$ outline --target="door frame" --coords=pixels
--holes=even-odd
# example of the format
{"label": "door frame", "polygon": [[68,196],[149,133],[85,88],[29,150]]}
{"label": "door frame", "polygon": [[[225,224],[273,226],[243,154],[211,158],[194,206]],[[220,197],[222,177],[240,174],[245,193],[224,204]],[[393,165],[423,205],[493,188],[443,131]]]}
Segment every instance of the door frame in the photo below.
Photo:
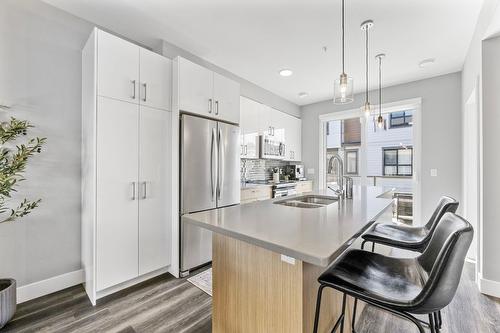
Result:
{"label": "door frame", "polygon": [[[422,97],[416,97],[399,101],[382,104],[382,113],[389,113],[407,108],[415,110],[413,117],[413,164],[413,205],[414,221],[420,221],[422,216],[421,189],[421,158],[422,136],[422,126],[421,121],[422,101]],[[326,123],[333,120],[341,120],[359,117],[365,117],[360,108],[356,108],[319,115],[318,119],[319,123],[319,127],[318,186],[319,189],[325,189],[326,183]],[[361,184],[366,184],[366,167],[367,169],[366,155],[365,122],[361,122],[362,126],[361,131],[361,136],[362,144],[360,150],[360,171],[363,176],[361,180]],[[377,110],[379,105],[373,105],[373,109]],[[377,114],[374,110],[372,114]]]}

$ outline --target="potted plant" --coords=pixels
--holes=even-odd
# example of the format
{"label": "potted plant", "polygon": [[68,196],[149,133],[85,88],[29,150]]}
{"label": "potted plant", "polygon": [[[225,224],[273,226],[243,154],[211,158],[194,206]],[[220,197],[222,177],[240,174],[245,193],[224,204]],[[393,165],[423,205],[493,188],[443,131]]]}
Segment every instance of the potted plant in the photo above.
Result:
{"label": "potted plant", "polygon": [[[45,138],[32,138],[23,143],[19,143],[18,140],[21,136],[26,136],[29,129],[33,127],[28,121],[19,120],[15,118],[12,118],[8,121],[0,123],[0,223],[8,222],[12,222],[28,214],[39,205],[41,199],[31,201],[25,198],[18,203],[12,203],[11,196],[19,185],[19,183],[25,180],[23,174],[29,160],[33,155],[41,152],[41,149],[46,140]],[[13,316],[16,309],[16,280],[9,278],[5,279],[0,279],[0,330]]]}

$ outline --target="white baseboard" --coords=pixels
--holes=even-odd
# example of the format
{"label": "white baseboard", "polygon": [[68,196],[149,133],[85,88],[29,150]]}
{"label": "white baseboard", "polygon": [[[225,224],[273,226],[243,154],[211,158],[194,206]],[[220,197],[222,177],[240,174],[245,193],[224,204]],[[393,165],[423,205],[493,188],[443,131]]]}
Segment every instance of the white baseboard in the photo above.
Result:
{"label": "white baseboard", "polygon": [[490,280],[483,278],[481,273],[479,273],[478,276],[478,283],[479,291],[484,294],[500,298],[500,282]]}
{"label": "white baseboard", "polygon": [[67,273],[43,280],[19,287],[17,289],[17,304],[46,295],[76,285],[83,283],[84,279],[84,273],[83,268],[79,270]]}

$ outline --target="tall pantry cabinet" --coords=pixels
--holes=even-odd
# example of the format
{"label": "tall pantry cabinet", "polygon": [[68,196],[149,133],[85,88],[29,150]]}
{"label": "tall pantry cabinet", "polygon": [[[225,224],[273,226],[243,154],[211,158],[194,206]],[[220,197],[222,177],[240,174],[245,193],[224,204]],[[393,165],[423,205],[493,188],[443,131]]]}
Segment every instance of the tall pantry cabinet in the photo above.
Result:
{"label": "tall pantry cabinet", "polygon": [[82,122],[83,126],[82,169],[82,263],[85,273],[85,290],[94,305],[99,298],[166,271],[171,263],[171,180],[170,173],[171,147],[171,60],[98,29],[94,29],[82,52]]}

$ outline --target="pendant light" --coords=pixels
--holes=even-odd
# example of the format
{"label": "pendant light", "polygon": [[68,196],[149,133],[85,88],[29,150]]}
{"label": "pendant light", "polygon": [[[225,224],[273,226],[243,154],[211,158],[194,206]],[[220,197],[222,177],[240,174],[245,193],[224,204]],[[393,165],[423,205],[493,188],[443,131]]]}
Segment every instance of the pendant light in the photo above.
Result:
{"label": "pendant light", "polygon": [[334,104],[345,104],[349,103],[353,101],[353,82],[352,78],[348,76],[345,72],[345,68],[344,53],[345,55],[344,47],[345,45],[344,40],[345,36],[344,21],[345,14],[344,13],[344,0],[341,0],[342,4],[341,32],[342,36],[341,42],[342,60],[342,72],[340,75],[339,79],[335,81],[334,86]]}
{"label": "pendant light", "polygon": [[374,57],[378,60],[379,72],[379,114],[377,120],[377,125],[379,128],[383,128],[384,122],[384,120],[382,116],[382,95],[381,66],[382,60],[385,56],[386,55],[382,53],[377,55]]}
{"label": "pendant light", "polygon": [[370,116],[372,110],[371,105],[369,101],[369,47],[368,30],[372,28],[374,24],[372,20],[367,20],[362,23],[360,27],[362,31],[365,31],[365,67],[366,73],[365,71],[366,76],[365,78],[366,82],[365,97],[365,103],[362,110],[366,117]]}

